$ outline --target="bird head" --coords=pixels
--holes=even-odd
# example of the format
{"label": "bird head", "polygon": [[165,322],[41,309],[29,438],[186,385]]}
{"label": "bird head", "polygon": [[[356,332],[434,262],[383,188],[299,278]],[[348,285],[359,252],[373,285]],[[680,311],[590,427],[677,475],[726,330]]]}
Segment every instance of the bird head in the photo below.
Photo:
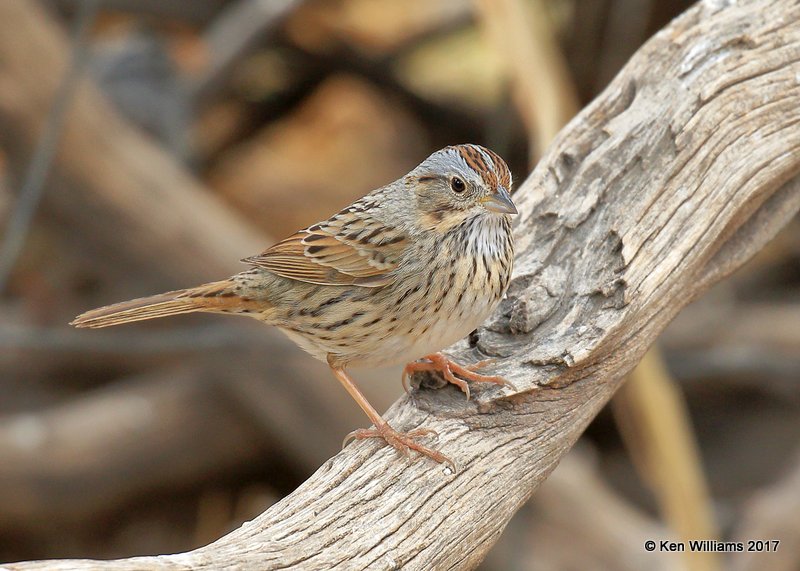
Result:
{"label": "bird head", "polygon": [[447,147],[433,153],[408,175],[408,181],[414,190],[417,207],[427,227],[446,229],[476,216],[506,216],[518,213],[510,195],[512,181],[510,171],[501,157],[489,149],[473,144],[463,144]]}

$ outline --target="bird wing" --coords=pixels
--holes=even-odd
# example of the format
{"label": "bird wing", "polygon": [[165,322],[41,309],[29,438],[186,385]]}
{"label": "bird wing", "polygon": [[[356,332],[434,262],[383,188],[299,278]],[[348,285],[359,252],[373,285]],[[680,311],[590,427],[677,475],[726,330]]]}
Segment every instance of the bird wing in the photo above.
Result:
{"label": "bird wing", "polygon": [[242,261],[265,269],[287,278],[320,285],[354,285],[366,287],[379,287],[393,282],[395,278],[391,273],[398,265],[407,245],[407,236],[400,230],[370,216],[364,207],[356,203],[325,221],[298,232],[274,245],[259,255],[246,258]]}

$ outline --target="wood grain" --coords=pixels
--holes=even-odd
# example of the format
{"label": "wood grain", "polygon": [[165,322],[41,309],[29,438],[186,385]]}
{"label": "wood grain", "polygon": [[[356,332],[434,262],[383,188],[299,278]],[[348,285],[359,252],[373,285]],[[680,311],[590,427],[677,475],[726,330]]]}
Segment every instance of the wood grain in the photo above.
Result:
{"label": "wood grain", "polygon": [[463,340],[450,351],[463,362],[488,355],[499,357],[491,371],[512,380],[518,391],[477,390],[469,402],[456,389],[422,390],[395,403],[386,417],[398,429],[426,426],[439,432],[438,447],[460,465],[455,475],[425,460],[406,461],[374,442],[356,442],[322,465],[308,481],[256,519],[210,545],[188,553],[105,562],[85,561],[46,562],[9,565],[9,569],[288,569],[473,569],[483,558],[511,518],[555,466],[664,327],[683,306],[738,267],[769,240],[800,209],[800,62],[800,6],[786,0],[712,1],[698,3],[645,44],[608,88],[564,129],[517,194],[517,270],[507,300],[479,333],[473,349]]}

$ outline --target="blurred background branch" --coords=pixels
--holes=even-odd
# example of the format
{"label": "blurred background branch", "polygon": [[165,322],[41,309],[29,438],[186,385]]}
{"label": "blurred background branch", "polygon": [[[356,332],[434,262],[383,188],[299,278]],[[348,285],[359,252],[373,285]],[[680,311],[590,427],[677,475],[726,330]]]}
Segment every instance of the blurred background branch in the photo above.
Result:
{"label": "blurred background branch", "polygon": [[87,36],[93,24],[98,7],[98,0],[84,0],[79,6],[74,27],[71,62],[54,96],[44,128],[25,174],[24,180],[6,226],[6,232],[0,244],[0,293],[4,291],[8,280],[22,249],[44,189],[46,179],[61,136],[65,115],[74,92],[88,59],[88,45]]}
{"label": "blurred background branch", "polygon": [[564,58],[558,45],[555,28],[547,3],[541,0],[476,0],[483,26],[490,41],[495,47],[513,87],[514,100],[530,134],[531,164],[535,164],[544,151],[562,128],[580,109],[577,92]]}
{"label": "blurred background branch", "polygon": [[[718,540],[719,536],[693,429],[684,400],[679,388],[668,372],[657,347],[651,347],[612,401],[615,414],[621,432],[638,472],[655,494],[661,510],[677,537],[686,542],[699,538]],[[713,552],[690,552],[684,552],[688,569],[700,571],[720,569],[720,556]]]}
{"label": "blurred background branch", "polygon": [[223,89],[232,71],[241,59],[265,39],[265,35],[276,28],[291,11],[301,4],[301,0],[279,0],[268,2],[261,0],[236,0],[224,8],[205,33],[204,42],[209,59],[201,76],[194,81],[191,97],[196,108],[214,97],[216,92]]}

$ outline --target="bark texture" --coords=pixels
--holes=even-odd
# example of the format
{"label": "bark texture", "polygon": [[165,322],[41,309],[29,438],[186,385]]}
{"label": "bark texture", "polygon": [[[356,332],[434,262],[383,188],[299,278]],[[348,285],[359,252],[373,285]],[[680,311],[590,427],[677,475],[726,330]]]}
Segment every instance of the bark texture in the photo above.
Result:
{"label": "bark texture", "polygon": [[512,381],[518,390],[476,389],[470,402],[452,386],[430,391],[428,385],[395,403],[385,418],[398,429],[431,428],[439,432],[437,447],[458,464],[457,473],[422,459],[406,460],[374,442],[356,442],[325,463],[306,483],[253,521],[208,546],[183,554],[105,562],[75,561],[14,564],[9,569],[223,569],[472,569],[482,560],[512,516],[553,469],[660,332],[682,307],[741,265],[760,248],[800,209],[800,6],[787,0],[713,1],[700,2],[645,44],[599,98],[579,114],[563,131],[515,196],[520,212],[516,225],[517,265],[508,298],[479,333],[449,351],[462,363],[496,355],[491,371]]}

